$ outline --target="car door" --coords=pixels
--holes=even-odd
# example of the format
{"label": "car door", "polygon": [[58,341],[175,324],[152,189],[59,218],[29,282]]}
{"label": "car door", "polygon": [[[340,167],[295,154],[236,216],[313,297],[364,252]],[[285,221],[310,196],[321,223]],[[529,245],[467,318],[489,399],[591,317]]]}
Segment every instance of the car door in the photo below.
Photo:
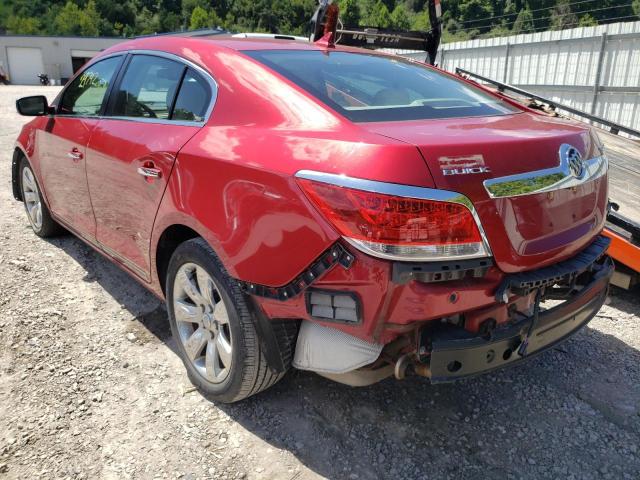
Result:
{"label": "car door", "polygon": [[123,59],[121,55],[100,60],[87,68],[65,88],[58,102],[55,115],[50,117],[44,130],[38,132],[37,142],[43,187],[50,209],[56,216],[83,236],[95,237],[96,227],[90,200],[86,175],[86,146],[95,128],[99,122],[99,116],[106,101],[107,92]]}
{"label": "car door", "polygon": [[215,92],[215,83],[206,73],[174,56],[144,53],[130,55],[119,80],[113,89],[105,117],[97,126],[89,141],[87,153],[87,176],[96,223],[97,239],[106,251],[144,279],[150,279],[149,246],[154,219],[179,149],[203,126]]}

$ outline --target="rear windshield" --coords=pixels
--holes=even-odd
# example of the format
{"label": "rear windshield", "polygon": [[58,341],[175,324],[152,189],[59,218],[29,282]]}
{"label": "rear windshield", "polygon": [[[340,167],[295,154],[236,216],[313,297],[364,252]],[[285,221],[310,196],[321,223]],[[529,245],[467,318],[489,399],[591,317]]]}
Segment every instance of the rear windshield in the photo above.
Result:
{"label": "rear windshield", "polygon": [[360,53],[288,50],[257,50],[244,53],[281,74],[352,121],[359,122],[394,121],[504,115],[519,112],[516,108],[501,100],[469,85],[414,62],[403,59]]}

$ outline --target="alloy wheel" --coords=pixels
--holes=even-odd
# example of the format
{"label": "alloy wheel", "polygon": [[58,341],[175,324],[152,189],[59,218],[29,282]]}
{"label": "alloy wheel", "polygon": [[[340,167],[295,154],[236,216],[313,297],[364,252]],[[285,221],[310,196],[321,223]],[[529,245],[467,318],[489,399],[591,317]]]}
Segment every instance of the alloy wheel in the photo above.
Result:
{"label": "alloy wheel", "polygon": [[233,345],[229,321],[228,312],[219,290],[212,278],[202,267],[194,263],[186,263],[180,267],[175,277],[173,295],[173,308],[180,341],[189,360],[198,372],[208,381],[214,383],[221,383],[228,377],[232,364]]}
{"label": "alloy wheel", "polygon": [[22,183],[23,197],[29,219],[36,231],[42,229],[42,207],[37,184],[33,173],[29,167],[24,167],[22,174]]}

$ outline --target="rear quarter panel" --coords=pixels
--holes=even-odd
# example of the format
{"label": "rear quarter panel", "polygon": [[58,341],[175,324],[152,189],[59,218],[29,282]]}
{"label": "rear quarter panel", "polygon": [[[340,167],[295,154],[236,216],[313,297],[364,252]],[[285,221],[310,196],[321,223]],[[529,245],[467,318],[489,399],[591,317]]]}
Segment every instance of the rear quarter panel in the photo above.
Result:
{"label": "rear quarter panel", "polygon": [[294,178],[296,171],[307,169],[325,171],[400,183],[430,185],[430,178],[416,149],[410,146],[389,141],[387,146],[295,134],[276,133],[255,128],[205,127],[180,152],[159,211],[154,231],[156,240],[168,226],[177,223],[186,224],[204,236],[221,258],[230,274],[239,279],[271,286],[280,286],[289,282],[338,239],[338,235],[307,201]]}
{"label": "rear quarter panel", "polygon": [[293,178],[297,171],[307,169],[412,185],[431,187],[434,183],[417,149],[411,145],[360,129],[309,97],[287,81],[240,53],[223,50],[208,53],[206,62],[219,87],[217,100],[208,124],[189,141],[179,154],[156,220],[153,246],[167,227],[175,223],[185,224],[201,234],[213,247],[231,275],[239,279],[271,286],[280,286],[289,282],[339,237],[309,204]]}

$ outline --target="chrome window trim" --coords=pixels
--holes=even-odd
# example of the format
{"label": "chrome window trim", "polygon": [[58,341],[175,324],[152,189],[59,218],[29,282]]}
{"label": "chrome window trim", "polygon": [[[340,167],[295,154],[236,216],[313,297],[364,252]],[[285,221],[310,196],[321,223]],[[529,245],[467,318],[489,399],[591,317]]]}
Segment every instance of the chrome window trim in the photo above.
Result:
{"label": "chrome window trim", "polygon": [[[161,124],[179,126],[188,126],[201,127],[205,125],[206,121],[197,122],[199,121],[173,120],[163,119],[140,117],[118,116],[104,116],[102,117],[98,117],[102,120],[117,120],[124,121],[145,123],[156,124]],[[89,117],[92,118],[98,118],[96,117]]]}
{"label": "chrome window trim", "polygon": [[[483,184],[490,198],[496,198],[515,197],[549,192],[567,188],[576,187],[592,181],[606,174],[608,170],[608,159],[604,154],[582,161],[582,173],[577,176],[571,171],[568,159],[564,153],[567,148],[574,148],[566,144],[560,146],[559,157],[559,164],[555,167],[485,180]],[[519,190],[523,193],[513,193]]]}
{"label": "chrome window trim", "polygon": [[[120,120],[146,123],[201,127],[205,125],[209,119],[218,97],[218,85],[214,78],[202,67],[191,61],[183,57],[171,53],[155,50],[143,50],[139,49],[116,52],[97,58],[80,71],[79,75],[94,64],[102,60],[112,57],[122,55],[147,55],[159,57],[175,61],[193,69],[200,74],[209,85],[211,92],[211,96],[203,121],[192,121],[163,119],[140,117],[99,115],[95,116],[83,115],[76,115],[54,114],[66,118],[81,118],[107,120]],[[66,87],[61,93],[59,98],[62,100]],[[75,76],[68,82],[70,83],[76,78]]]}
{"label": "chrome window trim", "polygon": [[478,254],[463,256],[444,256],[440,258],[431,256],[425,257],[417,257],[397,256],[392,254],[382,253],[368,248],[365,243],[359,240],[347,237],[343,237],[348,243],[370,255],[388,260],[405,261],[431,261],[458,260],[474,258],[484,258],[492,256],[488,240],[474,205],[465,195],[451,191],[377,181],[308,170],[301,170],[296,173],[295,177],[348,188],[402,197],[455,203],[463,205],[469,210],[473,217],[481,235],[483,251]]}

